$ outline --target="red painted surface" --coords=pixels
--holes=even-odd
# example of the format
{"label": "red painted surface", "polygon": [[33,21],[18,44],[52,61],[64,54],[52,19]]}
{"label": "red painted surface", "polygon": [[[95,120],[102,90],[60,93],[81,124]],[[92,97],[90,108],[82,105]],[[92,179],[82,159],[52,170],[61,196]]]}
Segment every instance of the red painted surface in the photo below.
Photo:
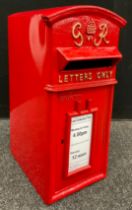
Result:
{"label": "red painted surface", "polygon": [[[70,7],[58,8],[20,13],[9,16],[9,51],[10,83],[10,117],[11,139],[11,149],[14,156],[42,198],[47,203],[52,203],[76,191],[105,177],[108,163],[108,153],[111,117],[114,87],[116,83],[116,63],[120,60],[121,55],[118,49],[118,44],[121,27],[125,26],[126,21],[114,13],[105,9],[93,6],[74,6]],[[70,126],[70,116],[81,115],[87,113],[93,113],[92,141],[90,159],[90,165],[69,175],[68,174],[68,156],[70,137],[69,138]]]}

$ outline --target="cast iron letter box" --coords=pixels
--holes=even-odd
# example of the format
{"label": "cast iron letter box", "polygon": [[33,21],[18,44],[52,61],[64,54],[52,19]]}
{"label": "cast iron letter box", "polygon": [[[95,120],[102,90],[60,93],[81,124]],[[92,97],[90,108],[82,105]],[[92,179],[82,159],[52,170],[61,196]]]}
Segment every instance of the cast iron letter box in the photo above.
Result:
{"label": "cast iron letter box", "polygon": [[15,14],[9,17],[9,40],[10,86],[11,149],[12,153],[39,193],[46,203],[52,203],[72,193],[105,177],[107,168],[109,137],[110,125],[114,87],[116,83],[116,65],[122,56],[118,49],[118,42],[120,30],[127,23],[124,19],[112,12],[102,8],[91,6],[74,6],[68,7],[34,11]]}

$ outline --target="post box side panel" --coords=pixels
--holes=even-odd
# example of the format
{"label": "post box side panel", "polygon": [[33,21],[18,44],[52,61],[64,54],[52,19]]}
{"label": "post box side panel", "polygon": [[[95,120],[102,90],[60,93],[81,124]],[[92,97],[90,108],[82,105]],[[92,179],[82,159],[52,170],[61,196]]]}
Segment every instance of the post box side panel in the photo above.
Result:
{"label": "post box side panel", "polygon": [[44,95],[34,97],[15,109],[10,113],[10,145],[12,153],[14,157],[18,162],[20,166],[24,171],[41,196],[46,200],[48,195],[49,179],[49,141],[49,134],[50,114],[48,111],[49,104],[47,94],[42,94]]}
{"label": "post box side panel", "polygon": [[[55,191],[59,193],[59,191],[64,190],[69,186],[69,188],[75,184],[94,178],[98,178],[99,175],[103,175],[105,178],[108,161],[108,151],[109,137],[110,123],[112,107],[113,95],[113,86],[108,86],[106,87],[101,87],[80,91],[76,91],[72,92],[62,93],[58,96],[60,103],[58,128],[59,126],[59,136],[57,142],[57,165],[55,187]],[[69,153],[67,151],[67,146],[70,147],[70,140],[67,136],[69,131],[67,127],[67,113],[72,113],[76,115],[77,112],[79,116],[90,114],[93,113],[92,135],[90,153],[90,160],[89,167],[79,170],[81,171],[77,171],[72,175],[67,176],[66,172],[68,166],[67,161]],[[80,111],[75,110],[76,102],[78,102],[79,109]],[[89,101],[89,107],[87,107],[87,101]]]}
{"label": "post box side panel", "polygon": [[9,60],[10,94],[10,106],[11,110],[18,106],[22,104],[27,100],[35,96],[39,93],[41,94],[43,90],[44,85],[46,81],[46,68],[48,68],[47,63],[46,65],[48,51],[50,48],[47,51],[47,46],[48,40],[44,40],[48,37],[45,36],[46,32],[45,25],[42,19],[40,14],[38,15],[22,15],[15,16],[9,16],[8,21],[8,32],[9,54]]}
{"label": "post box side panel", "polygon": [[[49,178],[49,136],[50,112],[48,111],[50,106],[49,98],[47,94],[43,89],[45,80],[44,73],[45,75],[45,68],[43,68],[45,63],[44,57],[45,51],[44,40],[45,34],[43,21],[41,26],[40,16],[35,17],[35,19],[28,15],[19,15],[16,17],[9,17],[8,30],[9,28],[9,53],[10,97],[10,111],[11,145],[11,150],[15,158],[23,169],[30,180],[42,197],[46,200],[48,196]],[[42,37],[40,39],[40,33]],[[36,43],[36,46],[32,45]]]}

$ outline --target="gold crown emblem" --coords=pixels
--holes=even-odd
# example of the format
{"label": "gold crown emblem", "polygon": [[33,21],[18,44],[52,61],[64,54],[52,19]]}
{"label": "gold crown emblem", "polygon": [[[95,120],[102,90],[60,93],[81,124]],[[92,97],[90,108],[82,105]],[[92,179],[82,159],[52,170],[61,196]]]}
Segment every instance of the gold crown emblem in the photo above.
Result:
{"label": "gold crown emblem", "polygon": [[96,28],[97,30],[95,21],[91,18],[89,21],[87,28],[87,34],[90,35],[94,35],[96,32]]}

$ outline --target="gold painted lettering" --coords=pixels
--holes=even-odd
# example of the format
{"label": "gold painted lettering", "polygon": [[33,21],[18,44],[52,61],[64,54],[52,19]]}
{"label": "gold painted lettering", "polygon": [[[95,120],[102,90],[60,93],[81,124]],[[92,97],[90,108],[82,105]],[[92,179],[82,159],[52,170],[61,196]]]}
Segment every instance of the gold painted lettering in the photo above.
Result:
{"label": "gold painted lettering", "polygon": [[100,80],[101,76],[100,71],[99,73],[98,71],[96,75],[98,80],[99,78]]}
{"label": "gold painted lettering", "polygon": [[92,81],[92,72],[89,72],[88,76],[90,77],[88,77],[90,81],[91,79]]}
{"label": "gold painted lettering", "polygon": [[105,71],[103,72],[97,72],[96,75],[97,79],[108,79],[112,77],[112,71]]}
{"label": "gold painted lettering", "polygon": [[68,75],[70,76],[70,80],[72,83],[73,79],[74,74],[73,74]]}
{"label": "gold painted lettering", "polygon": [[107,44],[109,44],[110,41],[106,39],[106,38],[108,34],[108,25],[105,23],[103,23],[99,25],[100,32],[99,34],[99,38],[98,42],[96,38],[94,41],[94,45],[98,47],[98,45],[99,47],[102,42],[103,41]]}
{"label": "gold painted lettering", "polygon": [[69,82],[68,79],[68,75],[64,75],[64,81],[65,83]]}
{"label": "gold painted lettering", "polygon": [[83,44],[84,41],[83,34],[78,30],[82,28],[82,24],[79,22],[78,22],[74,24],[72,28],[72,35],[75,40],[74,42],[77,47],[81,47]]}
{"label": "gold painted lettering", "polygon": [[[59,75],[58,80],[60,84],[63,83],[67,83],[75,81],[78,82],[85,81],[89,81],[93,79],[93,73],[91,72],[83,72],[85,73],[73,74],[69,74]],[[112,76],[113,72],[111,71],[99,71],[101,72],[96,72],[95,77],[96,75],[96,79],[107,79],[112,78]]]}
{"label": "gold painted lettering", "polygon": [[75,74],[76,80],[77,82],[78,80],[79,74]]}
{"label": "gold painted lettering", "polygon": [[82,72],[79,76],[81,77],[79,77],[80,81],[83,81],[84,79]]}
{"label": "gold painted lettering", "polygon": [[92,78],[92,72],[86,73],[85,71],[84,75],[84,79],[85,81],[90,80],[92,80],[93,76]]}
{"label": "gold painted lettering", "polygon": [[84,80],[88,80],[88,73],[85,72],[84,75]]}
{"label": "gold painted lettering", "polygon": [[101,74],[101,78],[104,79],[106,76],[106,72],[102,72]]}
{"label": "gold painted lettering", "polygon": [[61,77],[61,75],[59,75],[59,83],[63,83],[63,81]]}

